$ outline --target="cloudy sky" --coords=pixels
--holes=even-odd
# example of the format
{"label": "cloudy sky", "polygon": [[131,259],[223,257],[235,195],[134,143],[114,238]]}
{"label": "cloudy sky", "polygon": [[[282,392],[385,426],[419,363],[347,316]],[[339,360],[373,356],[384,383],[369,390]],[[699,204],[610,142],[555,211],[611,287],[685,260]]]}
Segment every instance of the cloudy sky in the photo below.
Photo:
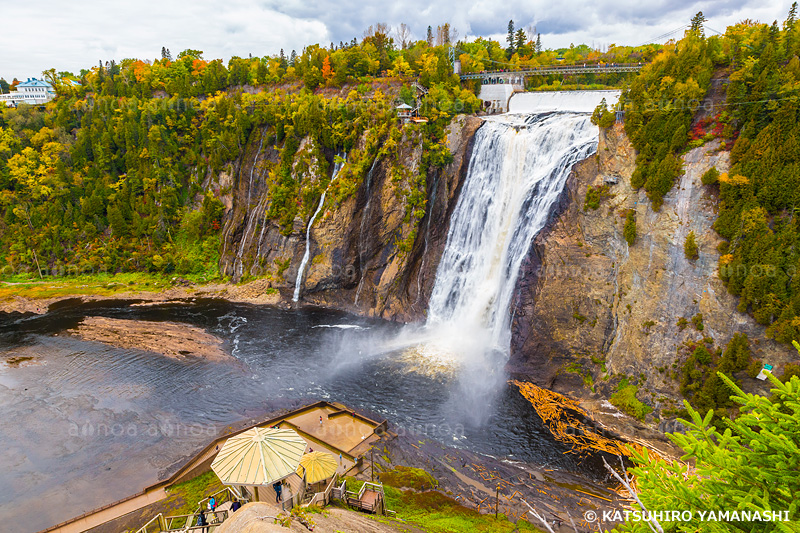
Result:
{"label": "cloudy sky", "polygon": [[639,45],[688,23],[692,15],[701,10],[705,13],[710,27],[722,31],[727,25],[747,18],[768,22],[785,19],[792,0],[765,2],[758,0],[591,0],[440,0],[434,3],[411,0],[403,2],[379,2],[372,0],[195,0],[191,3],[172,0],[141,0],[137,2],[114,2],[106,0],[37,0],[0,3],[0,76],[8,79],[38,76],[47,68],[77,72],[97,64],[99,60],[158,57],[162,46],[169,48],[174,55],[187,48],[203,50],[206,59],[275,54],[282,48],[288,52],[316,42],[325,45],[362,36],[364,29],[377,21],[394,25],[404,22],[411,27],[415,38],[424,38],[426,27],[449,22],[462,37],[493,36],[502,38],[510,18],[519,27],[536,26],[547,49],[583,43],[600,47],[611,43]]}

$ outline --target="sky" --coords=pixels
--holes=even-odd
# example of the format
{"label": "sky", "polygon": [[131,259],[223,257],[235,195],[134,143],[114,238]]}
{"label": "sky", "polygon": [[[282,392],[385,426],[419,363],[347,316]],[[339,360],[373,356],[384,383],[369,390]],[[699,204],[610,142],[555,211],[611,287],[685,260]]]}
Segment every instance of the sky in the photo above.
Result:
{"label": "sky", "polygon": [[171,0],[149,0],[113,2],[106,0],[38,0],[34,2],[6,2],[0,3],[0,76],[8,80],[40,76],[45,69],[76,72],[112,59],[119,61],[125,58],[153,59],[159,57],[162,46],[171,50],[173,57],[187,48],[203,50],[205,59],[273,55],[284,49],[286,54],[315,43],[325,46],[362,37],[365,28],[379,21],[394,27],[401,23],[410,25],[414,39],[424,39],[427,27],[449,22],[461,38],[469,40],[479,36],[504,39],[509,19],[519,28],[537,28],[545,48],[556,48],[583,43],[600,48],[613,44],[641,45],[688,23],[694,14],[703,10],[709,27],[723,32],[728,25],[747,18],[768,23],[785,20],[792,0],[712,0],[701,2],[690,0],[460,0],[385,2],[370,0],[194,0],[190,2]]}

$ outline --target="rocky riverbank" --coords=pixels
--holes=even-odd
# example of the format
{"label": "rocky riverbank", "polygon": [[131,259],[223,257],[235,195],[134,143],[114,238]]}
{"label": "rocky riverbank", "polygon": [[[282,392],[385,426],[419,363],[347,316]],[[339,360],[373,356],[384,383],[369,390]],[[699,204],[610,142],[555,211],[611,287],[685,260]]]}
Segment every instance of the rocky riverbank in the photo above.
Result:
{"label": "rocky riverbank", "polygon": [[[259,305],[278,305],[291,301],[273,288],[269,280],[261,279],[242,284],[226,283],[216,283],[197,285],[176,278],[171,286],[161,290],[127,290],[109,291],[99,294],[94,288],[73,283],[69,278],[38,282],[38,285],[59,293],[54,296],[36,297],[28,294],[24,291],[0,301],[0,312],[26,314],[46,314],[52,305],[56,307],[63,302],[84,302],[118,300],[129,300],[141,302],[134,305],[157,304],[194,298],[210,298],[221,299],[236,303],[247,303]],[[36,281],[25,286],[37,285]]]}

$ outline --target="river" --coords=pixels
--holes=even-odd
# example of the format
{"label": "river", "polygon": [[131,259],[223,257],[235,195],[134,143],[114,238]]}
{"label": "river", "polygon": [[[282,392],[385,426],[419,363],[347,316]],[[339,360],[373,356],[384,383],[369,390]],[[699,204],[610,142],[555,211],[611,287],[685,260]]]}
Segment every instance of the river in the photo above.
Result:
{"label": "river", "polygon": [[[19,318],[0,314],[0,360],[32,357],[16,365],[0,364],[0,444],[4,450],[0,457],[0,515],[5,531],[36,531],[129,495],[158,480],[232,424],[265,415],[269,411],[319,399],[335,400],[389,419],[402,432],[416,432],[454,446],[573,471],[581,471],[580,465],[542,428],[534,412],[513,388],[503,387],[479,425],[460,407],[463,390],[444,374],[425,375],[411,370],[399,352],[379,349],[383,339],[394,339],[400,325],[314,308],[290,310],[212,300],[201,300],[151,306],[131,306],[129,301],[66,305],[45,315]],[[223,339],[233,357],[230,362],[180,361],[146,352],[116,348],[64,335],[67,330],[76,326],[84,316],[182,322],[200,326]]]}

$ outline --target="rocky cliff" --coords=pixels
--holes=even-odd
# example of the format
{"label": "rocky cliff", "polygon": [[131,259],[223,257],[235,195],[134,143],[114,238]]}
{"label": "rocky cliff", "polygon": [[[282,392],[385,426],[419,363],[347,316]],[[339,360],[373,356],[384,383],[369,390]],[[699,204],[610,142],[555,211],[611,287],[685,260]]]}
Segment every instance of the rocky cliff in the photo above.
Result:
{"label": "rocky cliff", "polygon": [[[474,134],[482,122],[479,118],[460,116],[453,120],[447,131],[447,144],[454,160],[444,168],[427,174],[425,215],[413,222],[408,216],[408,198],[403,193],[410,185],[397,175],[415,175],[423,158],[421,132],[405,127],[395,160],[376,159],[354,194],[339,202],[327,197],[323,208],[314,220],[310,234],[310,258],[304,272],[301,296],[303,302],[337,308],[365,315],[404,321],[418,320],[424,317],[438,262],[446,240],[449,216],[467,169]],[[306,231],[314,210],[297,217],[289,234],[274,221],[267,218],[269,168],[277,162],[279,153],[268,141],[268,132],[260,132],[253,136],[241,161],[231,173],[220,178],[220,185],[227,194],[224,199],[227,209],[224,221],[221,270],[235,281],[255,276],[268,278],[272,289],[280,291],[284,301],[290,301],[306,245]],[[333,168],[334,153],[324,153],[329,165],[315,165],[312,157],[303,167],[303,180],[322,181],[330,176],[320,176],[319,167]],[[296,160],[313,151],[310,139],[302,142]],[[399,164],[405,168],[403,172],[392,172]],[[411,243],[410,248],[398,246],[401,242]]]}
{"label": "rocky cliff", "polygon": [[[612,392],[613,376],[629,376],[639,384],[639,399],[659,410],[674,407],[679,394],[675,373],[680,363],[679,349],[684,342],[710,337],[723,348],[735,333],[744,332],[750,337],[753,357],[776,365],[776,373],[795,356],[792,349],[765,338],[764,328],[736,309],[737,299],[729,294],[717,274],[719,237],[711,227],[715,219],[715,189],[702,185],[700,176],[713,165],[723,172],[728,169],[728,153],[720,150],[718,140],[691,150],[684,156],[684,173],[656,213],[643,191],[632,190],[629,180],[635,164],[635,154],[620,124],[601,132],[597,155],[576,165],[569,179],[556,216],[548,227],[538,235],[520,277],[514,311],[512,355],[509,370],[548,388],[591,397],[590,387],[606,398]],[[596,210],[583,207],[589,187],[608,185],[608,195]],[[627,211],[635,210],[638,236],[631,247],[622,236]],[[684,256],[684,241],[691,230],[696,236],[700,255],[694,262]],[[764,383],[741,374],[746,388],[764,390]],[[690,319],[702,313],[704,327],[699,332]]]}

